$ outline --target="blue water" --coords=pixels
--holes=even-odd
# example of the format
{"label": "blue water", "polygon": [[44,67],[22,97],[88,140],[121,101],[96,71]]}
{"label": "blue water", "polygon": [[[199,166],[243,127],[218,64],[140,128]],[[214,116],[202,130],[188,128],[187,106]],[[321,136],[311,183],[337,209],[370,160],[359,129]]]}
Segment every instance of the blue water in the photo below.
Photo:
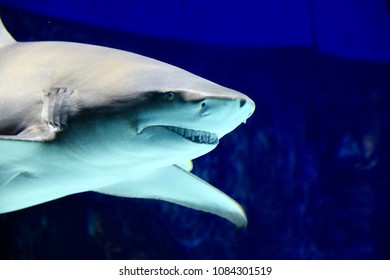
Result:
{"label": "blue water", "polygon": [[180,39],[132,34],[30,13],[0,6],[0,14],[12,34],[20,41],[41,40],[56,40],[77,41],[129,50],[173,64],[228,87],[241,91],[253,98],[257,106],[256,112],[245,125],[223,138],[216,150],[196,160],[194,172],[233,197],[242,204],[248,215],[248,227],[242,231],[218,217],[160,201],[123,199],[91,193],[76,195],[13,213],[0,215],[0,258],[7,259],[386,259],[390,257],[390,209],[389,205],[390,161],[388,144],[390,140],[390,86],[388,58],[369,60],[367,56],[352,60],[359,52],[343,57],[344,49],[336,55],[325,54],[310,44],[295,46],[264,46],[209,44]]}

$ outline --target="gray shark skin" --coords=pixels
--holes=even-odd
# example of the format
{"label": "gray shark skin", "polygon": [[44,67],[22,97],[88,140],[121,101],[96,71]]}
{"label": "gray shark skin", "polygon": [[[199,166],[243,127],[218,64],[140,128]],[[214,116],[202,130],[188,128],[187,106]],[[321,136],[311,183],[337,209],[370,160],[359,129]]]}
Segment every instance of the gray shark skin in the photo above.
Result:
{"label": "gray shark skin", "polygon": [[240,227],[246,227],[247,219],[241,206],[226,194],[179,166],[214,149],[222,137],[233,130],[251,116],[255,108],[254,102],[244,94],[221,86],[166,63],[132,53],[99,46],[66,42],[16,42],[0,22],[0,213],[15,211],[73,194],[90,191],[116,196],[134,198],[160,199],[220,216]]}

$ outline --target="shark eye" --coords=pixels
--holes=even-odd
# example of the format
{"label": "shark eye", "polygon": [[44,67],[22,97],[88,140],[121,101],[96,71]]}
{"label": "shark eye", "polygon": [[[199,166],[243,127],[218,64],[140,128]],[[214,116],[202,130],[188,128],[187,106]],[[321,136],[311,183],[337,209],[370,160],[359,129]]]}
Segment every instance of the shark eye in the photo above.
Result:
{"label": "shark eye", "polygon": [[166,92],[165,95],[167,100],[169,101],[173,101],[175,99],[175,95],[174,92]]}

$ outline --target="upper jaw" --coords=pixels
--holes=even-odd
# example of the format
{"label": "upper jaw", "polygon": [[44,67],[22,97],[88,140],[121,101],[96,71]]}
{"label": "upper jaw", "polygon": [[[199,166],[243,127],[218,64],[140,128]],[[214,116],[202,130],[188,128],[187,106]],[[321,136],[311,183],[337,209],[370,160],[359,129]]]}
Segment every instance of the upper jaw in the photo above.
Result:
{"label": "upper jaw", "polygon": [[217,133],[210,132],[202,130],[192,129],[169,125],[152,125],[144,127],[137,129],[137,134],[142,134],[144,130],[152,128],[162,128],[166,131],[180,137],[186,141],[190,141],[197,144],[212,145],[216,145],[220,142]]}
{"label": "upper jaw", "polygon": [[216,133],[209,132],[200,130],[197,130],[182,128],[174,126],[162,126],[165,128],[169,130],[186,139],[195,143],[202,144],[216,145],[219,143],[219,139]]}

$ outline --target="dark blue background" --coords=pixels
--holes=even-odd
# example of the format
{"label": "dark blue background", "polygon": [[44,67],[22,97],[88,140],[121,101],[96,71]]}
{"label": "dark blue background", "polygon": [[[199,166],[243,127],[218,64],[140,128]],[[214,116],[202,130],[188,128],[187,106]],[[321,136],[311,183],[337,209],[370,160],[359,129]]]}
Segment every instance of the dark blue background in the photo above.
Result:
{"label": "dark blue background", "polygon": [[257,110],[248,123],[225,137],[215,151],[195,161],[195,173],[228,193],[243,205],[248,215],[249,224],[245,230],[237,230],[229,223],[217,217],[160,201],[120,199],[91,193],[78,195],[12,213],[0,215],[0,258],[15,259],[100,259],[104,258],[125,259],[384,259],[390,257],[390,210],[389,205],[390,161],[388,144],[390,139],[390,5],[388,1],[307,0],[249,1],[111,1],[107,2],[81,1],[14,1],[0,0],[0,14],[11,34],[19,41],[54,40],[75,41],[114,47],[147,55],[178,66],[221,84],[246,93],[256,101]]}

